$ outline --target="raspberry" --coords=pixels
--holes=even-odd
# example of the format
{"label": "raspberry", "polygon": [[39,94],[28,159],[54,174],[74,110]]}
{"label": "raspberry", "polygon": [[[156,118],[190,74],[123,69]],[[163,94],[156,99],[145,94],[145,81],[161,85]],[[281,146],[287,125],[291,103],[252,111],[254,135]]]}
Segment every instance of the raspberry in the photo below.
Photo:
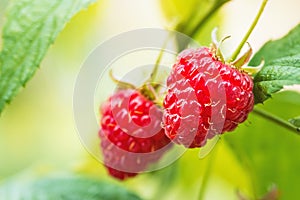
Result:
{"label": "raspberry", "polygon": [[108,99],[102,106],[100,111],[102,115],[101,124],[101,128],[99,132],[99,136],[101,140],[101,146],[103,154],[104,163],[107,168],[110,175],[121,180],[137,175],[137,173],[143,171],[151,164],[157,161],[161,157],[168,147],[170,141],[163,131],[165,130],[161,127],[162,115],[162,111],[151,101],[147,99],[138,91],[130,89],[119,90]]}
{"label": "raspberry", "polygon": [[201,147],[205,145],[207,141],[216,135],[221,134],[225,132],[234,130],[238,125],[246,120],[249,113],[253,109],[254,99],[252,91],[253,85],[252,79],[248,74],[220,61],[211,49],[206,47],[195,49],[188,49],[179,54],[176,62],[173,67],[170,75],[167,80],[168,91],[163,103],[164,109],[163,122],[167,136],[175,142],[190,148]]}

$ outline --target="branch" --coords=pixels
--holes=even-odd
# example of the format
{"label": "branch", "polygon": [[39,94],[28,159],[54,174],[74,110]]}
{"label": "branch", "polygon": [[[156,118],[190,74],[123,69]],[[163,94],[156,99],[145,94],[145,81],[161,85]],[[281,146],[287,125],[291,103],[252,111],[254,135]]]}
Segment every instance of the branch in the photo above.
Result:
{"label": "branch", "polygon": [[287,121],[281,118],[263,110],[259,109],[256,107],[255,109],[254,107],[253,113],[260,116],[277,124],[278,125],[283,127],[291,131],[300,136],[300,128],[293,125]]}

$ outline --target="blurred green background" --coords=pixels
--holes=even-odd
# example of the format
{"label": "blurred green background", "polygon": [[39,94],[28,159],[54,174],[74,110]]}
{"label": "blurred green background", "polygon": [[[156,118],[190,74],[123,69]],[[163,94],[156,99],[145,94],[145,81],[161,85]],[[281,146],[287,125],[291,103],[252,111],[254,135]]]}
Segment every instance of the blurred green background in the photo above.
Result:
{"label": "blurred green background", "polygon": [[[110,181],[117,182],[107,176],[105,169],[89,155],[81,144],[75,128],[72,105],[73,90],[77,75],[83,62],[90,52],[99,44],[114,35],[137,28],[154,27],[162,28],[171,26],[175,16],[183,18],[190,14],[194,6],[193,1],[151,0],[111,0],[109,1],[99,1],[74,17],[59,36],[55,43],[50,49],[39,70],[26,87],[5,110],[0,119],[0,180],[4,180],[13,175],[29,168],[41,168],[47,171],[74,171],[85,174],[91,174]],[[205,199],[237,199],[237,189],[247,196],[254,198],[254,194],[264,195],[270,187],[275,186],[279,189],[283,199],[295,199],[300,198],[300,192],[297,188],[300,184],[300,162],[298,154],[300,146],[300,137],[257,116],[251,115],[248,120],[235,131],[224,136],[212,154],[204,159],[198,159],[198,150],[190,150],[178,161],[172,165],[160,171],[141,175],[124,183],[118,183],[136,192],[145,199],[197,199],[203,177],[206,171],[207,163],[211,156],[215,157],[209,181]],[[233,0],[223,6],[219,13],[209,22],[196,38],[200,44],[209,44],[209,33],[213,27],[218,26],[222,35],[232,35],[232,39],[227,42],[225,47],[228,52],[235,46],[242,37],[255,14],[261,0]],[[280,37],[286,33],[300,22],[300,16],[298,10],[300,4],[299,0],[271,0],[257,27],[249,40],[256,52],[266,41]],[[293,92],[279,93],[265,103],[264,108],[286,119],[300,115],[300,88],[296,86],[291,88]],[[7,1],[1,0],[0,4],[1,28],[5,20],[3,13],[7,5]],[[199,16],[204,11],[211,1],[205,0],[199,8]],[[175,8],[172,4],[180,6]]]}

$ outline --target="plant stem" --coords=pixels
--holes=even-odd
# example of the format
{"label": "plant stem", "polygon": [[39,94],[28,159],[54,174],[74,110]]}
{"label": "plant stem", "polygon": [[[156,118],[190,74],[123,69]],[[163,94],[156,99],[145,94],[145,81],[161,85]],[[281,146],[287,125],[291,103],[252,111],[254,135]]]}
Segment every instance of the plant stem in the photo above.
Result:
{"label": "plant stem", "polygon": [[300,135],[300,128],[297,127],[293,125],[287,121],[281,118],[270,113],[260,109],[256,108],[254,108],[253,113],[271,121],[277,124],[278,125],[283,127],[297,134],[298,135]]}
{"label": "plant stem", "polygon": [[136,88],[133,84],[129,83],[119,80],[116,78],[115,77],[113,74],[112,68],[109,72],[109,75],[112,81],[117,84],[119,88],[130,89],[136,89]]}
{"label": "plant stem", "polygon": [[206,167],[202,181],[199,192],[198,199],[199,200],[204,200],[205,195],[205,191],[207,190],[208,185],[210,176],[212,171],[213,165],[215,158],[216,157],[214,152],[218,151],[217,150],[217,147],[218,143],[217,143],[213,151],[214,151],[210,156],[208,159],[209,159]]}
{"label": "plant stem", "polygon": [[225,3],[229,2],[231,0],[226,0],[222,1],[214,5],[210,10],[194,28],[190,33],[187,34],[192,38],[197,34],[208,20],[211,19],[211,18],[218,9],[222,7]]}
{"label": "plant stem", "polygon": [[154,82],[156,78],[159,67],[159,65],[163,56],[164,50],[166,48],[162,47],[162,49],[160,51],[157,59],[152,72],[150,76],[150,82]]}
{"label": "plant stem", "polygon": [[232,55],[229,61],[230,62],[234,61],[240,53],[240,52],[244,45],[247,41],[252,32],[257,24],[261,15],[263,12],[266,5],[268,1],[269,0],[263,0],[263,1],[257,14],[254,20],[251,25],[246,34],[239,45],[238,46],[237,48]]}
{"label": "plant stem", "polygon": [[171,32],[170,32],[165,41],[164,42],[164,43],[160,51],[156,61],[154,67],[150,76],[149,81],[150,83],[155,82],[156,77],[158,72],[159,66],[160,63],[164,53],[164,51],[168,43],[171,36]]}

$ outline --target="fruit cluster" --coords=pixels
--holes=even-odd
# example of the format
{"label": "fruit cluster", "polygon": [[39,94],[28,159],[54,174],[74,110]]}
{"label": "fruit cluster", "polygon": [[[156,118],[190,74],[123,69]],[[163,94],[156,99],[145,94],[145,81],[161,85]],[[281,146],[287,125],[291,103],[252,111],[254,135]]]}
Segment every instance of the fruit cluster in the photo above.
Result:
{"label": "fruit cluster", "polygon": [[134,176],[138,173],[147,169],[148,166],[158,161],[163,155],[172,143],[183,145],[188,148],[202,147],[206,144],[207,140],[225,132],[234,130],[238,125],[246,120],[249,113],[253,110],[254,99],[252,91],[253,87],[252,78],[240,68],[220,60],[214,48],[201,47],[197,49],[189,49],[185,50],[179,54],[170,74],[167,80],[167,89],[164,101],[160,104],[154,103],[154,99],[147,98],[146,90],[121,89],[111,96],[102,106],[100,111],[102,116],[99,134],[101,141],[101,147],[103,154],[104,163],[111,175],[122,180],[128,177]]}

